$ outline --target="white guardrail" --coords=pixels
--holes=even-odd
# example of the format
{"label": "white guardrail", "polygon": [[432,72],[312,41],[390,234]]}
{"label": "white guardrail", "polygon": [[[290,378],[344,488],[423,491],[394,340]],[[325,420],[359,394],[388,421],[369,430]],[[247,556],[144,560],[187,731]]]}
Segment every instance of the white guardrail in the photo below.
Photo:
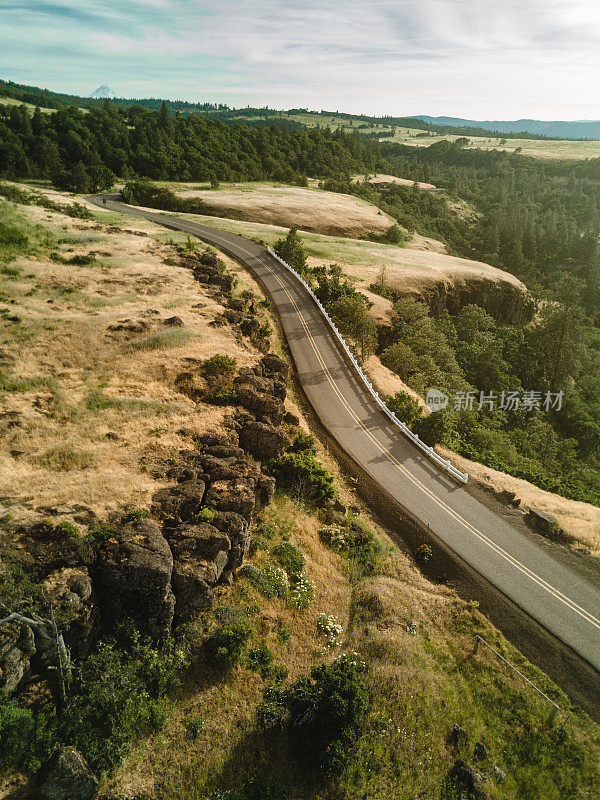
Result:
{"label": "white guardrail", "polygon": [[305,279],[274,252],[271,248],[267,247],[268,252],[302,284],[316,304],[354,367],[359,377],[374,400],[383,412],[402,433],[438,465],[456,479],[464,483],[468,481],[468,473],[463,473],[453,466],[450,461],[440,456],[434,449],[423,442],[418,435],[412,432],[404,422],[398,419],[381,398],[368,379],[341,334],[310,286]]}

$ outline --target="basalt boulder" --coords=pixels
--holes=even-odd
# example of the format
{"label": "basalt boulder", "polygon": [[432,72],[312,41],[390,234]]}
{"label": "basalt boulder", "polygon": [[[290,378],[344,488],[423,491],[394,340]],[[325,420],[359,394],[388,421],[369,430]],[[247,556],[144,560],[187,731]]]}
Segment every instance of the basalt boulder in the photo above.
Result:
{"label": "basalt boulder", "polygon": [[276,457],[291,445],[291,441],[289,437],[285,432],[273,425],[256,421],[248,421],[240,431],[240,444],[243,448],[261,461],[267,461]]}
{"label": "basalt boulder", "polygon": [[3,625],[0,629],[0,689],[11,693],[32,675],[31,660],[36,651],[33,632],[29,627],[13,623]]}
{"label": "basalt boulder", "polygon": [[234,512],[219,512],[212,522],[213,526],[227,535],[231,544],[226,569],[230,571],[237,569],[244,561],[248,553],[251,538],[250,527],[248,521],[240,515]]}
{"label": "basalt boulder", "polygon": [[234,478],[230,479],[218,480],[212,483],[206,494],[205,502],[207,506],[219,511],[230,511],[238,514],[250,521],[257,505],[255,493],[257,482],[242,478]]}
{"label": "basalt boulder", "polygon": [[174,486],[164,488],[157,491],[152,498],[152,509],[154,514],[171,525],[191,521],[201,510],[206,490],[206,482],[198,477],[194,480],[185,480]]}
{"label": "basalt boulder", "polygon": [[171,578],[173,567],[173,556],[168,544],[156,523],[149,520],[141,520],[123,526],[108,539],[100,550],[93,575],[93,586],[104,623],[111,626],[126,618],[132,619],[139,631],[156,639],[165,638],[170,632],[174,611],[175,600],[171,587]]}
{"label": "basalt boulder", "polygon": [[96,796],[98,788],[98,781],[96,777],[90,770],[85,760],[74,747],[64,747],[55,751],[53,755],[45,762],[37,773],[36,780],[41,796],[47,800],[91,800]]}
{"label": "basalt boulder", "polygon": [[211,607],[214,597],[212,586],[218,581],[230,558],[231,543],[229,537],[212,525],[207,523],[180,525],[166,535],[174,557],[172,584],[176,600],[175,613],[178,619],[187,619],[194,613]]}
{"label": "basalt boulder", "polygon": [[258,391],[254,387],[247,385],[237,385],[236,390],[239,404],[255,415],[259,420],[269,422],[275,425],[281,425],[285,414],[285,408],[282,400],[270,394],[266,394]]}

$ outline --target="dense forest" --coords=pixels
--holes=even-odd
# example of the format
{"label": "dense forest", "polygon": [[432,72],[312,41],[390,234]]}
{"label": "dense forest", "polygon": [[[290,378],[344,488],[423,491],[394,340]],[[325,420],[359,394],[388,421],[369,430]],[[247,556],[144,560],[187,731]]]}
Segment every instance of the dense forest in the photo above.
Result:
{"label": "dense forest", "polygon": [[59,110],[52,114],[43,114],[37,109],[31,117],[26,107],[0,105],[0,175],[9,178],[37,177],[50,179],[58,186],[79,191],[97,190],[110,186],[115,176],[126,178],[136,174],[154,179],[187,180],[259,180],[268,178],[292,182],[305,180],[306,175],[329,176],[378,168],[378,158],[375,150],[361,137],[327,129],[291,130],[285,125],[262,126],[226,125],[219,121],[198,116],[184,117],[171,115],[165,103],[157,113],[138,107],[121,110],[106,101],[102,107],[85,113],[73,107]]}
{"label": "dense forest", "polygon": [[305,275],[361,361],[376,352],[384,364],[424,398],[430,388],[447,393],[448,407],[426,417],[411,396],[402,392],[387,400],[389,407],[430,445],[443,444],[462,455],[569,498],[600,505],[600,335],[597,316],[585,310],[585,283],[570,275],[560,274],[540,299],[534,323],[524,326],[501,325],[476,304],[469,304],[452,316],[446,310],[435,318],[425,303],[397,293],[385,283],[385,272],[368,288],[394,301],[391,328],[378,331],[368,311],[371,302],[346,279],[340,266],[309,268],[298,234],[293,230],[275,246],[280,256]]}

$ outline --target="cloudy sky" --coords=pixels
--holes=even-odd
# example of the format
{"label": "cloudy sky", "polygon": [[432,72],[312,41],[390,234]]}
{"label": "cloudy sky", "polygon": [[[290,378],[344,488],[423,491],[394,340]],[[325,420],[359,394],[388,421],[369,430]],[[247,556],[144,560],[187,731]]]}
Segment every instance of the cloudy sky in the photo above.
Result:
{"label": "cloudy sky", "polygon": [[107,84],[122,97],[154,96],[284,108],[299,107],[369,113],[448,115],[484,119],[531,117],[549,119],[600,118],[600,5],[597,0],[331,0],[7,0],[0,0],[0,77],[82,95],[90,94],[99,84]]}

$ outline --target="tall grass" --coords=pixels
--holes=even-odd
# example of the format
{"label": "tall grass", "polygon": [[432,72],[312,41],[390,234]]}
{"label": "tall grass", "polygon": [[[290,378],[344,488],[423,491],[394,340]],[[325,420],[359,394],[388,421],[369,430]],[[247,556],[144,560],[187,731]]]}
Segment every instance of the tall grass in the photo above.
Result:
{"label": "tall grass", "polygon": [[194,337],[194,333],[190,329],[184,328],[177,328],[157,332],[149,336],[141,338],[134,339],[129,342],[129,347],[134,350],[152,350],[176,347],[184,345]]}

